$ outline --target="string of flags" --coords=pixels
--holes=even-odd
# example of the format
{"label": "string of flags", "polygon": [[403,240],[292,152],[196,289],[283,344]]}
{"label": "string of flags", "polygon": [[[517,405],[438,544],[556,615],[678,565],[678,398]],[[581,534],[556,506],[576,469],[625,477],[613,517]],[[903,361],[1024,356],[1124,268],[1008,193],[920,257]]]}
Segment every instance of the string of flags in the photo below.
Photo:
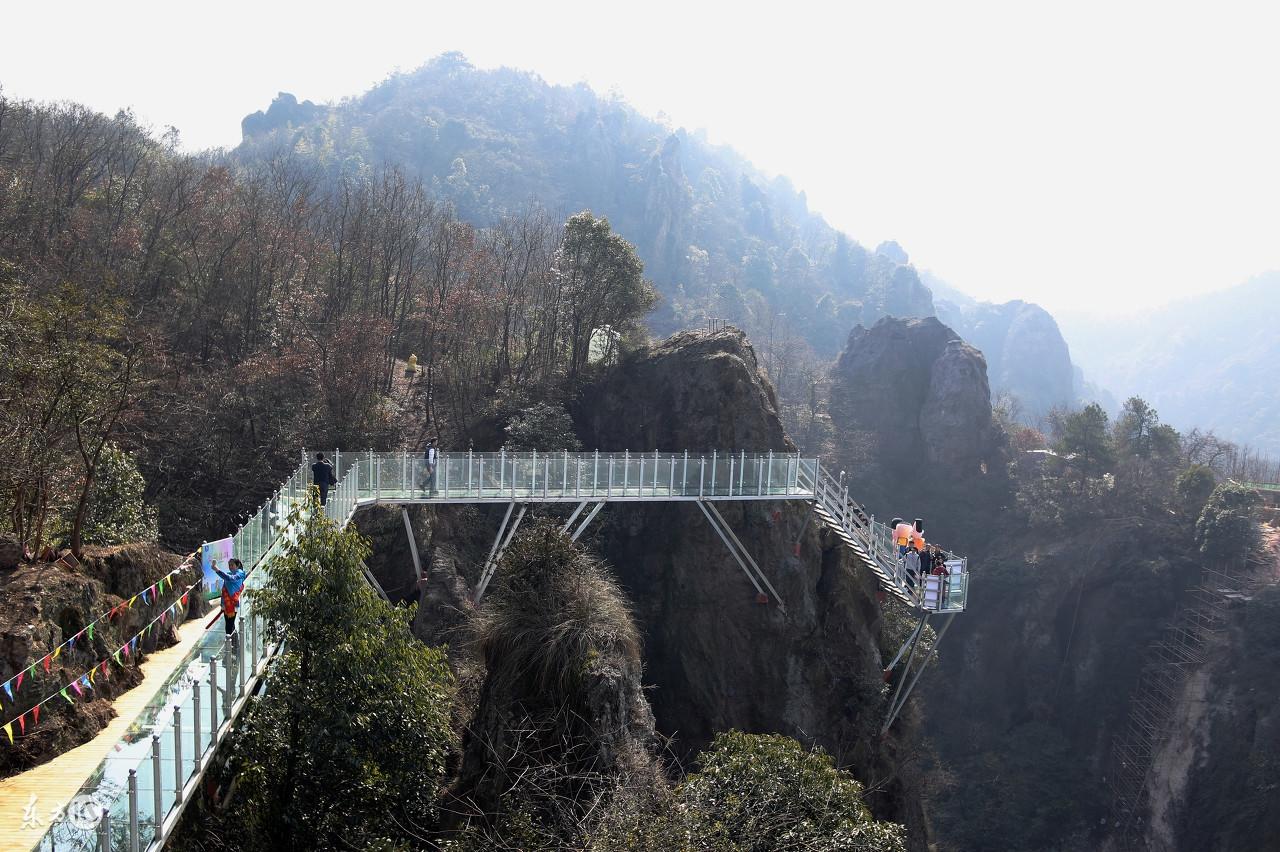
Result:
{"label": "string of flags", "polygon": [[[199,583],[195,583],[184,589],[181,595],[134,635],[111,653],[27,710],[0,726],[12,745],[15,740],[15,723],[19,737],[26,734],[28,727],[38,723],[42,706],[59,697],[74,705],[76,699],[95,689],[95,681],[100,677],[105,680],[110,678],[109,663],[113,660],[119,666],[123,667],[125,658],[137,655],[139,640],[148,637],[154,628],[165,625],[178,608],[186,606],[192,592]],[[61,647],[45,657],[40,664],[34,663],[4,684],[3,689],[11,701],[15,700],[15,690],[20,688],[28,673],[32,673],[36,666],[42,664],[47,674],[50,670],[52,660],[57,658]]]}
{"label": "string of flags", "polygon": [[46,674],[50,672],[52,663],[60,657],[64,649],[69,652],[75,650],[76,641],[84,637],[92,643],[96,626],[105,619],[113,621],[126,610],[131,610],[140,597],[148,607],[159,601],[167,582],[169,590],[173,589],[173,577],[182,570],[182,566],[178,566],[147,588],[115,606],[90,622],[78,632],[51,650],[39,663],[35,663],[4,682],[1,688],[12,703],[15,699],[15,694],[21,687],[23,681],[29,673],[33,674],[36,665],[42,666]]}

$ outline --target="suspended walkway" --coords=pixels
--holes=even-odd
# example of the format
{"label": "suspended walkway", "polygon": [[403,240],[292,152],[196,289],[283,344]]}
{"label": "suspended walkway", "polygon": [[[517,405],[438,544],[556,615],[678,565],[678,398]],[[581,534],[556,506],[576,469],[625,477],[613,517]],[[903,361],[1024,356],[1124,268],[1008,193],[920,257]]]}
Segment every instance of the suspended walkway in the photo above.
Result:
{"label": "suspended walkway", "polygon": [[[548,503],[576,504],[563,529],[576,540],[609,502],[694,502],[754,587],[760,600],[786,610],[770,580],[716,507],[726,501],[795,501],[811,505],[813,512],[876,577],[880,589],[916,612],[920,621],[889,669],[907,656],[884,728],[897,716],[950,622],[967,604],[969,574],[966,559],[946,553],[950,576],[911,578],[897,559],[890,531],[865,512],[815,458],[767,453],[442,453],[432,478],[422,458],[405,453],[334,452],[331,458],[340,477],[322,510],[330,520],[345,526],[359,508],[376,505],[505,503],[507,510],[482,570],[475,594],[480,599],[530,505]],[[19,801],[0,786],[0,824],[6,828],[1,850],[148,852],[162,848],[189,801],[196,796],[221,740],[231,731],[279,649],[266,641],[267,629],[249,593],[240,607],[239,642],[229,642],[219,616],[163,676],[148,675],[154,690],[120,737],[114,728],[103,734],[117,740],[107,749],[85,749],[84,782],[70,802]],[[273,562],[302,531],[292,525],[308,502],[311,457],[306,452],[297,470],[231,539],[232,552],[250,571],[247,588],[261,587]],[[913,674],[911,665],[930,616],[945,615],[945,624]],[[414,541],[407,512],[403,514],[411,545]],[[128,705],[133,711],[141,702],[133,695]],[[63,777],[77,768],[60,765]],[[416,546],[412,556],[421,577]]]}

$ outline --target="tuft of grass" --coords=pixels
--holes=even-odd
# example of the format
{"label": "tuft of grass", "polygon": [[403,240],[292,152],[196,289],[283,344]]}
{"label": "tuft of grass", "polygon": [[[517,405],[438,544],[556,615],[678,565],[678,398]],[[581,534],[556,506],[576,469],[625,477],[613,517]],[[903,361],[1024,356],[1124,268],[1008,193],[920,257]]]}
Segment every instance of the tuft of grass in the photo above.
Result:
{"label": "tuft of grass", "polygon": [[485,662],[492,685],[505,695],[538,695],[553,705],[574,701],[584,676],[597,666],[617,664],[640,667],[641,641],[622,591],[601,562],[575,544],[551,521],[541,520],[517,539],[504,557],[491,590],[473,625],[477,650]]}

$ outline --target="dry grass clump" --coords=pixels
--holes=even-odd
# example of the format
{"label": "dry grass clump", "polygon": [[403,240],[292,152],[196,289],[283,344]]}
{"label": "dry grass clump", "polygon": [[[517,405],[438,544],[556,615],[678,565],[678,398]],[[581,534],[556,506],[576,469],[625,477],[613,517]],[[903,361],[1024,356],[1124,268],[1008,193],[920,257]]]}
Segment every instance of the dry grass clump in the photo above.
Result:
{"label": "dry grass clump", "polygon": [[552,521],[538,521],[529,532],[517,538],[502,562],[489,596],[473,624],[478,651],[488,670],[491,686],[508,695],[537,696],[552,704],[576,694],[584,676],[595,664],[640,668],[641,641],[622,592],[601,562],[572,543]]}

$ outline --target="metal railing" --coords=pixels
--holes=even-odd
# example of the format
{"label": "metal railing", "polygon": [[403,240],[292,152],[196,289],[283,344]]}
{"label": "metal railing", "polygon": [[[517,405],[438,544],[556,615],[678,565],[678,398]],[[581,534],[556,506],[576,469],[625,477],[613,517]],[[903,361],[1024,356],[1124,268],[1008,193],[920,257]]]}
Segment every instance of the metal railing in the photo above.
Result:
{"label": "metal railing", "polygon": [[966,609],[970,578],[967,559],[946,551],[941,552],[950,573],[942,575],[913,576],[900,556],[894,540],[893,530],[879,522],[849,497],[848,488],[818,467],[818,476],[812,480],[807,479],[807,471],[800,476],[800,488],[814,491],[815,500],[845,533],[860,546],[861,552],[883,583],[902,600],[912,606],[935,612],[946,613],[960,612]]}
{"label": "metal railing", "polygon": [[406,502],[551,502],[727,499],[740,500],[790,498],[813,499],[812,489],[801,488],[800,481],[812,482],[820,462],[794,454],[705,453],[636,453],[506,452],[492,453],[441,453],[432,480],[424,457],[406,452],[344,454],[343,459],[351,459],[359,503],[380,500]]}
{"label": "metal railing", "polygon": [[[158,847],[175,825],[186,802],[196,793],[204,772],[279,649],[266,643],[266,623],[256,611],[253,594],[246,594],[239,608],[235,642],[226,635],[224,619],[218,618],[179,663],[109,755],[86,780],[61,819],[51,823],[34,848],[43,852],[86,850],[138,852]],[[303,464],[233,536],[235,553],[250,571],[245,586],[258,589],[267,579],[270,562],[299,532],[287,525],[293,509],[302,506],[309,486],[307,468]],[[344,521],[355,511],[354,489],[338,489],[326,508],[326,515]]]}

